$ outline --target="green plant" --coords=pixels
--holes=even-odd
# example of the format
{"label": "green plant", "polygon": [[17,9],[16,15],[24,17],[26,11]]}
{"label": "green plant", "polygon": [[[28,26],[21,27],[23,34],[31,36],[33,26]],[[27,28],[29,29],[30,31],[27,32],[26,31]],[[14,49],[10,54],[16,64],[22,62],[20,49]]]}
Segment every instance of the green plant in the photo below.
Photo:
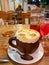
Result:
{"label": "green plant", "polygon": [[40,7],[44,8],[46,4],[46,2],[41,2],[40,5]]}

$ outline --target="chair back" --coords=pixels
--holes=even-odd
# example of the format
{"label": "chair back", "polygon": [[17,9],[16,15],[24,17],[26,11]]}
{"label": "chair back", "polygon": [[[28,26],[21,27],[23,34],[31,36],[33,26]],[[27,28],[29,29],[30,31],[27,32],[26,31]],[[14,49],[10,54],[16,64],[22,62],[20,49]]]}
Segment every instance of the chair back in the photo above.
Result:
{"label": "chair back", "polygon": [[0,11],[0,18],[3,18],[1,19],[6,20],[8,16],[7,14],[8,13],[4,11]]}
{"label": "chair back", "polygon": [[22,11],[20,9],[17,13],[17,20],[22,20]]}

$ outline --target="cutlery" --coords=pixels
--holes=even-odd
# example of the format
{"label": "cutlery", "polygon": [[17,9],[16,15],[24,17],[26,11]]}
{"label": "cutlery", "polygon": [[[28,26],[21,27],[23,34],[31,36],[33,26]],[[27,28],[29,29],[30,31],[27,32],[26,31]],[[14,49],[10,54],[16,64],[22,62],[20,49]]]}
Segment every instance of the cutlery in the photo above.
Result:
{"label": "cutlery", "polygon": [[21,54],[20,51],[16,51],[15,49],[12,49],[9,47],[12,51],[14,51],[18,53],[22,59],[27,60],[32,60],[34,58],[28,54],[24,53],[26,54]]}
{"label": "cutlery", "polygon": [[7,59],[0,59],[0,62],[9,62],[9,60]]}

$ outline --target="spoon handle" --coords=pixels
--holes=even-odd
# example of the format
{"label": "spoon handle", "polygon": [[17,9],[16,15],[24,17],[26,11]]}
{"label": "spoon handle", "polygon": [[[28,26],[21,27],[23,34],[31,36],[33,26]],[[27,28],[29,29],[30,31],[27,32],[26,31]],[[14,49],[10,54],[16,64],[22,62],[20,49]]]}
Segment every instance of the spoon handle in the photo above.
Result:
{"label": "spoon handle", "polygon": [[9,62],[9,60],[7,59],[0,59],[0,62]]}

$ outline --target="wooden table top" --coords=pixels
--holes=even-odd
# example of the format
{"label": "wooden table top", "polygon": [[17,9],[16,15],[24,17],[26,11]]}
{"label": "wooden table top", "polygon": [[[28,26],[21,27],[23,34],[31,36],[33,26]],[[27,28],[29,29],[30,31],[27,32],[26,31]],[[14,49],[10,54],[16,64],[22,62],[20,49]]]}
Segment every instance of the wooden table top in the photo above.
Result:
{"label": "wooden table top", "polygon": [[[2,32],[12,30],[16,31],[18,28],[20,28],[22,25],[19,25],[17,26],[17,25],[8,25],[8,26],[2,26],[0,27],[0,58],[2,57],[2,58],[8,58],[10,60],[8,63],[0,63],[0,65],[25,65],[25,64],[19,64],[20,63],[15,62],[10,59],[7,54],[7,48],[4,47],[9,46],[8,42],[6,42],[5,40],[3,40],[3,38],[1,34],[2,34]],[[27,64],[27,65],[49,65],[49,48],[46,47],[46,44],[45,47],[44,47],[44,45],[42,44],[43,48],[44,48],[44,56],[39,61],[33,64]],[[26,27],[29,28],[29,25],[23,25],[23,28],[24,28]],[[21,26],[19,27],[19,26]]]}

